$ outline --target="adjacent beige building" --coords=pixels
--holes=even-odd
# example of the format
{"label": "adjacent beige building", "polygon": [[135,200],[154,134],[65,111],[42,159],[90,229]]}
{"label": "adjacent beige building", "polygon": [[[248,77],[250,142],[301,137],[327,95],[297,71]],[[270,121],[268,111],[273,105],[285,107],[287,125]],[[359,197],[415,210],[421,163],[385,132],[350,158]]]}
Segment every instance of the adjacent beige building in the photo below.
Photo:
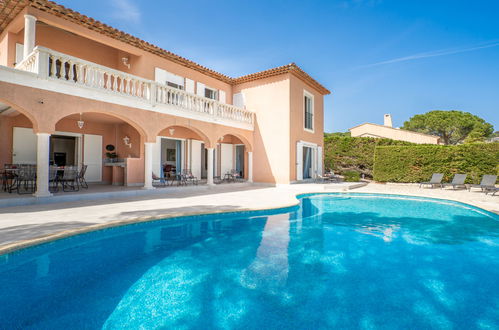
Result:
{"label": "adjacent beige building", "polygon": [[352,137],[363,137],[386,138],[395,140],[404,141],[420,144],[440,144],[440,137],[397,128],[393,128],[392,122],[392,118],[390,114],[384,114],[384,125],[370,123],[366,123],[353,127],[349,129]]}

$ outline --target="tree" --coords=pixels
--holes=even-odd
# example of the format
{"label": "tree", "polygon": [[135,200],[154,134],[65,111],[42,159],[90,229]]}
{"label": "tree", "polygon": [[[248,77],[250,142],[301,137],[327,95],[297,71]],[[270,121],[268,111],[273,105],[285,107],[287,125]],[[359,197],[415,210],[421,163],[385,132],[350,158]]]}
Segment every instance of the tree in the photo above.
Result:
{"label": "tree", "polygon": [[439,110],[435,110],[426,113],[413,116],[403,124],[403,129],[440,136],[444,144],[453,144],[479,142],[484,140],[493,134],[493,126],[481,118],[470,113],[456,110],[447,111]]}

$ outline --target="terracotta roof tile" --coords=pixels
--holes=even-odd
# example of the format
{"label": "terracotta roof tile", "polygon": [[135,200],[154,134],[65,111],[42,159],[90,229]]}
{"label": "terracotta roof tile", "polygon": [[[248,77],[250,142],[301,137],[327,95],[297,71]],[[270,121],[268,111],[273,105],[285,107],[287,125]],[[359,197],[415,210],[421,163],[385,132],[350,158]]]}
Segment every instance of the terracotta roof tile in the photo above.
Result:
{"label": "terracotta roof tile", "polygon": [[91,30],[164,58],[207,75],[214,78],[233,85],[265,78],[286,73],[291,73],[297,76],[314,87],[323,94],[330,94],[328,90],[300,68],[294,63],[256,73],[243,76],[237,78],[233,78],[210,69],[206,67],[147,42],[80,13],[48,0],[0,0],[0,34],[15,17],[27,6],[35,8],[39,10],[67,20]]}

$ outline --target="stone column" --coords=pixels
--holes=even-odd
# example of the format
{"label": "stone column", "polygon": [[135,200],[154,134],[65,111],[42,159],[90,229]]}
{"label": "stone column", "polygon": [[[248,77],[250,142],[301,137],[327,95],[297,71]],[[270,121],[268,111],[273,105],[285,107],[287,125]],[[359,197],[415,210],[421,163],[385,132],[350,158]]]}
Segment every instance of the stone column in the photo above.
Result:
{"label": "stone column", "polygon": [[31,52],[32,52],[35,46],[36,26],[36,17],[35,17],[31,15],[24,15],[25,19],[24,30],[24,42],[23,59],[26,59]]}
{"label": "stone column", "polygon": [[207,159],[207,183],[209,186],[213,186],[214,184],[213,176],[214,168],[214,148],[208,148],[206,149],[208,154]]}
{"label": "stone column", "polygon": [[253,181],[253,156],[252,152],[248,151],[247,153],[248,161],[248,182],[252,183]]}
{"label": "stone column", "polygon": [[150,142],[145,142],[144,159],[145,157],[144,172],[144,184],[143,189],[154,189],[154,188],[152,184],[152,163],[153,153],[152,155],[153,147],[154,143]]}
{"label": "stone column", "polygon": [[34,197],[45,197],[53,195],[49,191],[49,155],[50,133],[37,133],[37,174],[36,182],[37,188]]}

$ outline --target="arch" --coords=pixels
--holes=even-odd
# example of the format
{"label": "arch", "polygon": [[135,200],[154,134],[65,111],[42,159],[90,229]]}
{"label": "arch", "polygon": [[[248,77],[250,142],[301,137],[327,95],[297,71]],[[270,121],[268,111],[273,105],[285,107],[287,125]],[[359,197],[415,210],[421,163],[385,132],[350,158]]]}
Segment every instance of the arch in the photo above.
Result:
{"label": "arch", "polygon": [[91,113],[100,114],[106,116],[114,117],[123,121],[131,126],[138,132],[140,136],[147,140],[148,135],[144,128],[140,125],[126,116],[120,114],[116,114],[113,112],[102,111],[96,110],[85,110],[87,111],[70,112],[66,113],[62,116],[57,118],[53,123],[54,127],[62,120],[68,117],[75,115],[82,114],[82,115]]}
{"label": "arch", "polygon": [[[0,98],[0,102],[5,104],[17,111],[21,114],[27,117],[30,121],[33,127],[33,131],[36,133],[39,133],[39,125],[38,120],[34,117],[32,113],[26,110],[22,107],[7,100],[3,98]],[[46,133],[50,133],[48,132],[43,132]]]}
{"label": "arch", "polygon": [[[197,135],[197,137],[205,143],[205,147],[208,148],[212,147],[212,142],[204,132],[197,128],[192,126],[179,124],[171,124],[162,129],[157,132],[156,136],[159,136],[161,132],[166,131],[171,128],[175,129],[177,127],[185,129],[191,131]],[[175,137],[175,132],[172,136],[169,132],[164,136],[168,136]]]}
{"label": "arch", "polygon": [[219,136],[216,140],[217,142],[223,137],[228,136],[226,135],[231,135],[235,137],[241,141],[244,145],[246,149],[247,152],[253,152],[252,145],[248,140],[247,138],[240,134],[236,132],[227,132],[227,133],[220,135]]}

